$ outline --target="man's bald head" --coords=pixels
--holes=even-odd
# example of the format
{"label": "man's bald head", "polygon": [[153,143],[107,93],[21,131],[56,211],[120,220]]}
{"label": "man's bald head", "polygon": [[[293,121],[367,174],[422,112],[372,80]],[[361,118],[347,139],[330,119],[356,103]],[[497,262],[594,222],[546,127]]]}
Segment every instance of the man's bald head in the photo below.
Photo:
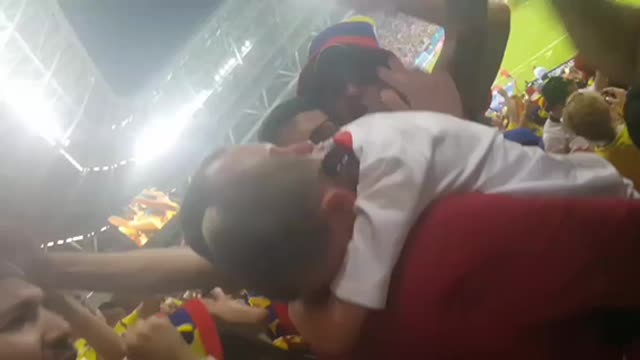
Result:
{"label": "man's bald head", "polygon": [[252,145],[228,149],[218,152],[204,162],[193,178],[184,201],[181,215],[186,239],[192,248],[209,260],[218,268],[245,287],[279,299],[290,300],[300,296],[309,275],[322,263],[326,249],[327,228],[320,215],[323,186],[320,174],[319,160],[304,156],[295,156],[260,145]]}

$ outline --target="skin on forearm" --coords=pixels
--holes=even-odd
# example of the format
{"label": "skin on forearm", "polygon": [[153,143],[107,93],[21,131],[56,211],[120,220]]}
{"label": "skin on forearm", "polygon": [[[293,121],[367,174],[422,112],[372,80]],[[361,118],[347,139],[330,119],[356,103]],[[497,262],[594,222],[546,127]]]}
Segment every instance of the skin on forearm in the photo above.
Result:
{"label": "skin on forearm", "polygon": [[74,333],[79,335],[86,340],[88,344],[92,347],[101,358],[105,360],[122,360],[126,355],[125,346],[120,336],[103,321],[95,316],[80,304],[68,296],[54,295],[50,307],[68,321]]}
{"label": "skin on forearm", "polygon": [[499,95],[503,97],[505,101],[505,105],[507,109],[507,117],[510,124],[514,124],[516,127],[520,127],[520,117],[518,111],[517,106],[515,102],[504,89],[501,89],[498,91]]}
{"label": "skin on forearm", "polygon": [[111,254],[98,254],[52,253],[47,255],[47,265],[45,273],[40,275],[45,285],[54,288],[93,290],[118,293],[134,293],[141,294],[164,293],[200,288],[209,288],[216,286],[230,288],[228,281],[205,260],[188,248],[141,250],[123,253]]}
{"label": "skin on forearm", "polygon": [[312,349],[327,355],[339,355],[347,353],[354,345],[359,338],[361,329],[369,312],[367,308],[344,302],[332,296],[330,300],[324,305],[313,305],[300,301],[289,304],[289,316],[303,338],[311,345]]}
{"label": "skin on forearm", "polygon": [[[486,13],[486,17],[478,16],[472,16],[448,17],[453,25],[445,25],[446,35],[445,45],[436,69],[449,72],[454,80],[460,94],[463,105],[465,117],[473,120],[482,115],[489,105],[490,90],[500,68],[507,44],[510,31],[510,10],[506,4],[492,1],[481,6],[482,1],[471,1],[476,5],[471,10],[478,14]],[[459,23],[462,19],[473,20],[466,23]],[[462,6],[458,5],[457,10]]]}
{"label": "skin on forearm", "polygon": [[552,0],[554,5],[578,49],[590,65],[596,68],[613,81],[621,83],[634,84],[640,81],[640,64],[638,59],[640,48],[640,9],[616,4],[612,1],[598,0]]}

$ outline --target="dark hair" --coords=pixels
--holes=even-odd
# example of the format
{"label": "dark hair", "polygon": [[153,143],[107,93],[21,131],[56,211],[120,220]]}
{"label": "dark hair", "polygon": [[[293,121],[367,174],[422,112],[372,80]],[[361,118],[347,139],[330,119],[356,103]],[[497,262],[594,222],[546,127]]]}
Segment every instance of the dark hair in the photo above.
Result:
{"label": "dark hair", "polygon": [[280,136],[280,132],[286,127],[290,125],[294,118],[298,115],[302,113],[317,110],[318,108],[305,98],[301,97],[295,97],[278,104],[266,117],[258,133],[258,141],[277,144]]}
{"label": "dark hair", "polygon": [[209,254],[208,246],[206,244],[202,231],[202,224],[205,212],[208,206],[208,202],[204,197],[207,191],[206,184],[206,176],[205,171],[210,165],[226,153],[227,149],[223,148],[215,151],[206,158],[204,160],[191,178],[186,191],[179,214],[181,224],[185,243],[193,250],[202,257],[207,258]]}
{"label": "dark hair", "polygon": [[[233,285],[253,290],[272,298],[282,300],[292,300],[299,297],[311,271],[324,259],[322,254],[326,252],[326,227],[319,217],[321,180],[312,160],[296,158],[269,158],[244,170],[232,179],[221,180],[204,171],[211,163],[205,164],[192,180],[182,206],[182,218],[186,242],[197,252],[237,283]],[[204,234],[203,224],[208,208],[216,211],[215,225]]]}
{"label": "dark hair", "polygon": [[307,98],[320,108],[330,113],[332,112],[338,98],[344,95],[348,84],[353,84],[363,86],[379,83],[378,68],[387,67],[390,59],[394,54],[387,50],[378,48],[367,48],[356,46],[333,46],[323,51],[309,66],[299,83],[299,93]]}
{"label": "dark hair", "polygon": [[575,84],[571,81],[558,76],[549,78],[542,87],[541,92],[545,100],[547,111],[560,105],[564,105],[572,92],[571,87]]}

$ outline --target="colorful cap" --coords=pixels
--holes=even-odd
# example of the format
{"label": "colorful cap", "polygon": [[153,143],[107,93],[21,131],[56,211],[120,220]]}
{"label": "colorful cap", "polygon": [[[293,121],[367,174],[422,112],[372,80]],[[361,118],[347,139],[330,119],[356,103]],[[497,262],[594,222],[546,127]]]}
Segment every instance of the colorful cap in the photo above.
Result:
{"label": "colorful cap", "polygon": [[332,26],[319,33],[312,41],[309,50],[309,55],[308,60],[299,77],[298,84],[297,95],[304,96],[306,88],[308,87],[309,75],[319,55],[325,50],[334,46],[352,46],[375,49],[380,48],[375,30],[375,21],[369,17],[361,16],[354,16],[342,22]]}

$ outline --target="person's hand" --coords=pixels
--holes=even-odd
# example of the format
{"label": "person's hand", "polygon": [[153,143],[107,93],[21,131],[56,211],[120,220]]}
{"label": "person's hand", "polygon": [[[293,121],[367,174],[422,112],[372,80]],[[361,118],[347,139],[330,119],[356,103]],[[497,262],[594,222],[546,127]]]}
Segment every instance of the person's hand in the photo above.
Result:
{"label": "person's hand", "polygon": [[211,298],[203,298],[201,300],[211,315],[229,324],[257,326],[265,326],[269,314],[266,309],[254,308],[247,305],[242,300],[238,300],[227,294],[220,288],[215,288],[211,293]]}
{"label": "person's hand", "polygon": [[128,360],[199,360],[175,328],[166,317],[155,316],[145,320],[139,321],[136,325],[125,333],[124,338]]}
{"label": "person's hand", "polygon": [[623,89],[612,87],[602,89],[601,93],[606,102],[610,105],[611,109],[612,115],[617,123],[624,123],[624,108],[626,101],[627,91]]}
{"label": "person's hand", "polygon": [[626,101],[627,91],[623,89],[612,87],[602,89],[601,94],[610,105],[623,107]]}
{"label": "person's hand", "polygon": [[491,119],[491,126],[497,128],[498,130],[503,131],[505,130],[505,120],[503,115],[501,114],[499,115],[493,116],[489,119]]}
{"label": "person's hand", "polygon": [[390,68],[379,68],[378,73],[380,78],[392,88],[382,90],[380,95],[383,103],[392,111],[414,110],[431,111],[444,113],[459,117],[463,117],[462,103],[454,81],[447,72],[439,72],[428,74],[418,70],[410,70],[404,67],[398,58],[392,58],[389,63]]}

